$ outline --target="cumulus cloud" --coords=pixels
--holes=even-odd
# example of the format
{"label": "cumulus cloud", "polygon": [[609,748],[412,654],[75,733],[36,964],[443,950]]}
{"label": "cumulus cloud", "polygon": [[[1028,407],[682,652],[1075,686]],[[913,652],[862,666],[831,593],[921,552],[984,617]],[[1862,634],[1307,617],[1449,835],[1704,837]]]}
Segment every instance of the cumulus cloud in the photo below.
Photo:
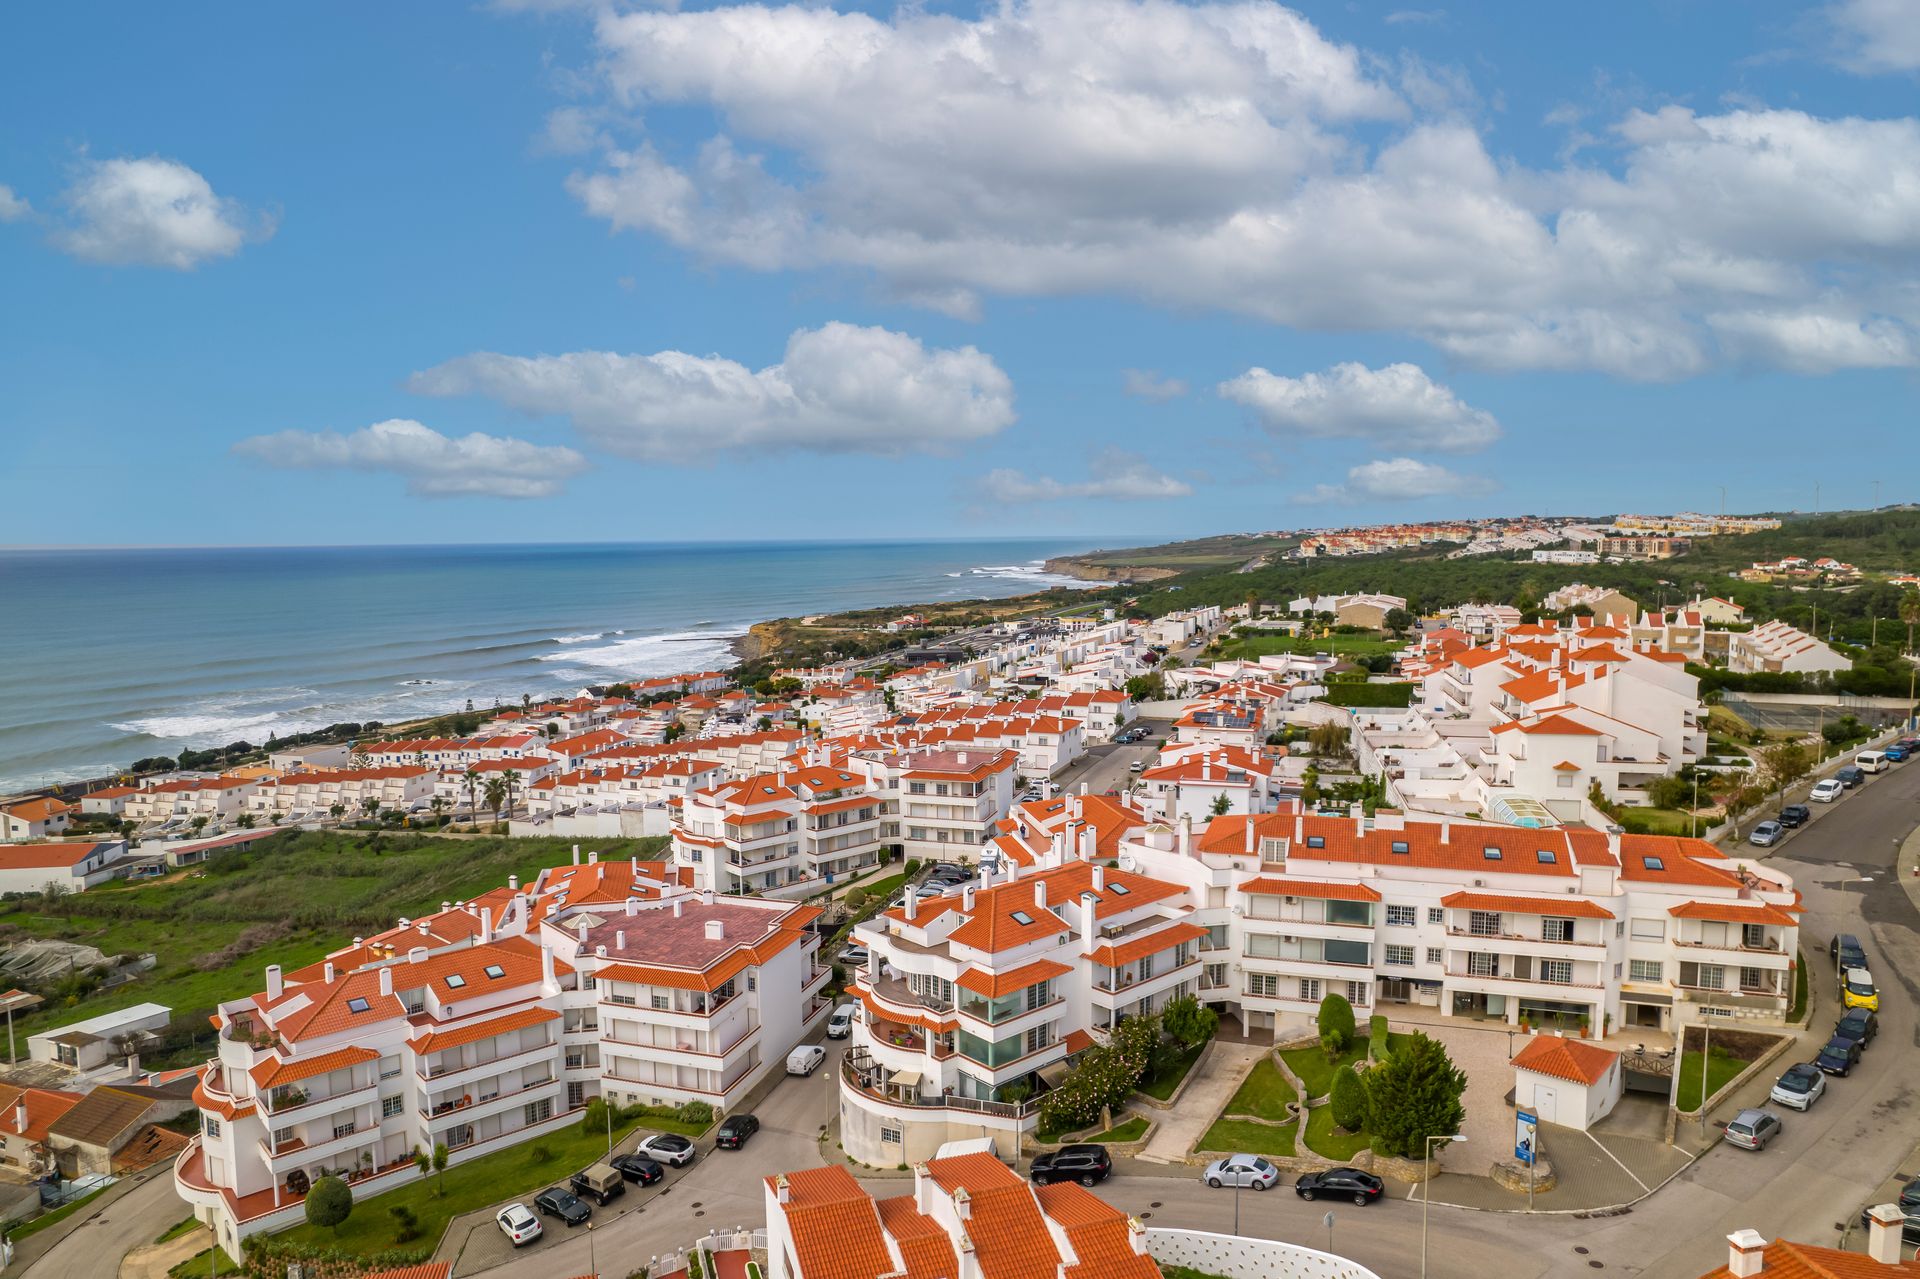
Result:
{"label": "cumulus cloud", "polygon": [[1123,370],[1123,390],[1127,395],[1155,402],[1165,402],[1188,394],[1189,384],[1183,379],[1168,377],[1163,378],[1154,370],[1129,369]]}
{"label": "cumulus cloud", "polygon": [[235,444],[234,453],[283,469],[344,469],[397,474],[406,480],[408,493],[427,497],[486,496],[513,498],[544,498],[558,495],[566,481],[588,469],[586,459],[574,449],[476,433],[453,439],[411,419],[392,419],[349,433],[290,430],[248,438]]}
{"label": "cumulus cloud", "polygon": [[1349,469],[1344,484],[1321,484],[1295,500],[1311,503],[1358,503],[1372,501],[1408,501],[1438,496],[1475,495],[1491,491],[1493,485],[1483,477],[1460,474],[1441,466],[1406,457],[1397,457],[1369,462]]}
{"label": "cumulus cloud", "polygon": [[[1412,333],[1462,361],[1499,369],[1597,369],[1636,379],[1683,378],[1731,361],[1706,317],[1726,312],[1843,315],[1910,335],[1920,321],[1920,296],[1902,285],[1920,262],[1920,123],[1753,109],[1628,115],[1606,132],[1605,164],[1536,168],[1497,157],[1424,72],[1328,39],[1301,15],[1262,0],[1009,0],[968,18],[904,4],[885,17],[813,6],[603,11],[595,24],[597,104],[638,123],[654,107],[710,112],[712,135],[689,152],[601,143],[568,184],[591,215],[713,261],[758,270],[853,269],[870,273],[890,295],[966,317],[988,296],[1115,294],[1182,308],[1216,308],[1302,329]],[[1825,337],[1788,350],[1797,367],[1822,368]]]}
{"label": "cumulus cloud", "polygon": [[1836,43],[1836,59],[1843,66],[1862,75],[1920,70],[1920,7],[1911,0],[1844,0],[1824,10],[1832,25]]}
{"label": "cumulus cloud", "polygon": [[979,494],[986,502],[1002,505],[1032,504],[1073,499],[1092,499],[1130,501],[1159,500],[1191,496],[1192,485],[1161,472],[1137,454],[1111,448],[1096,456],[1089,465],[1089,478],[1081,481],[1061,481],[1049,476],[1030,476],[1016,469],[1002,468],[989,472],[976,483]]}
{"label": "cumulus cloud", "polygon": [[566,414],[587,439],[610,452],[653,461],[699,462],[718,452],[762,454],[792,450],[889,455],[948,452],[957,445],[994,436],[1015,420],[1012,382],[990,357],[971,346],[932,350],[907,334],[835,322],[791,335],[781,362],[755,371],[732,359],[667,351],[649,355],[589,351],[529,358],[477,352],[414,375],[407,385],[416,392],[442,396],[480,394],[528,414]]}
{"label": "cumulus cloud", "polygon": [[83,260],[112,265],[138,265],[190,270],[207,261],[232,256],[251,238],[264,239],[273,232],[271,222],[253,216],[238,203],[218,196],[204,177],[184,164],[158,157],[88,161],[62,198],[68,217],[53,239],[60,248]]}
{"label": "cumulus cloud", "polygon": [[0,223],[18,220],[27,217],[32,211],[31,206],[27,199],[16,194],[9,186],[0,183]]}
{"label": "cumulus cloud", "polygon": [[1256,420],[1274,435],[1358,439],[1395,448],[1462,452],[1482,449],[1500,438],[1501,430],[1493,415],[1465,404],[1451,389],[1436,383],[1416,364],[1396,363],[1376,370],[1348,361],[1323,372],[1288,378],[1258,367],[1218,386],[1219,395],[1249,408]]}

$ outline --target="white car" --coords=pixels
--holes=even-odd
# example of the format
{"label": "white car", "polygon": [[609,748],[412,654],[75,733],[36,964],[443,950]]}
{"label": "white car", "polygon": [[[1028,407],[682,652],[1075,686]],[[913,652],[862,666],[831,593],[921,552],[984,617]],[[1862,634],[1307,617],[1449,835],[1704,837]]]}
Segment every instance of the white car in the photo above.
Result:
{"label": "white car", "polygon": [[1808,795],[1810,799],[1818,802],[1829,803],[1841,797],[1845,791],[1844,784],[1836,779],[1828,778],[1815,784]]}
{"label": "white car", "polygon": [[650,1136],[637,1145],[635,1152],[662,1164],[679,1167],[692,1163],[697,1149],[688,1138],[677,1134],[664,1133]]}
{"label": "white car", "polygon": [[1801,1063],[1791,1067],[1777,1079],[1770,1093],[1770,1100],[1804,1112],[1823,1095],[1825,1088],[1825,1075],[1815,1064]]}
{"label": "white car", "polygon": [[826,1049],[818,1045],[804,1045],[792,1050],[786,1061],[786,1071],[788,1075],[806,1076],[812,1074],[826,1059]]}
{"label": "white car", "polygon": [[1215,1161],[1204,1170],[1201,1178],[1206,1185],[1213,1188],[1236,1186],[1250,1187],[1257,1191],[1263,1191],[1276,1184],[1280,1173],[1277,1167],[1264,1158],[1249,1154],[1235,1154]]}
{"label": "white car", "polygon": [[870,953],[864,945],[854,944],[849,944],[841,950],[837,957],[837,961],[847,966],[856,967],[864,966],[869,962]]}
{"label": "white car", "polygon": [[837,1006],[830,1015],[826,1030],[826,1034],[829,1039],[841,1039],[849,1036],[859,1006],[851,1001]]}
{"label": "white car", "polygon": [[523,1204],[513,1203],[496,1213],[496,1222],[515,1248],[538,1239],[543,1233],[541,1224],[535,1214]]}

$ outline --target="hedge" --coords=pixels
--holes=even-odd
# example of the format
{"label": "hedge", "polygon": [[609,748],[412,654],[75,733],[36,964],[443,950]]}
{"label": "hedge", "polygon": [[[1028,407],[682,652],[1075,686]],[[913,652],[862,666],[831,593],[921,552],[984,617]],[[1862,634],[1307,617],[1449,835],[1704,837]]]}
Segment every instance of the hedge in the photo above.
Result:
{"label": "hedge", "polygon": [[1388,1019],[1385,1015],[1375,1014],[1369,1019],[1369,1058],[1373,1061],[1385,1060],[1389,1052],[1390,1038]]}
{"label": "hedge", "polygon": [[1405,708],[1411,704],[1416,685],[1410,683],[1331,683],[1326,685],[1325,702],[1330,705],[1353,708]]}

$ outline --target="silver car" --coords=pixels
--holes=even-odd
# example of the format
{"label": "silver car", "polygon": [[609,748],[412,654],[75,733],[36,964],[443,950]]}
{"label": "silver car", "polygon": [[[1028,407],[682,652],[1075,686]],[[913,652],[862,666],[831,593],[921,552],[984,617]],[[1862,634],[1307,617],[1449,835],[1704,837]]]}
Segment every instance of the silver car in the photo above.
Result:
{"label": "silver car", "polygon": [[1741,1111],[1727,1124],[1724,1134],[1724,1141],[1746,1149],[1760,1151],[1783,1130],[1781,1118],[1765,1109],[1747,1109]]}
{"label": "silver car", "polygon": [[1257,1191],[1263,1191],[1277,1183],[1280,1174],[1278,1168],[1263,1157],[1247,1154],[1233,1154],[1218,1160],[1207,1166],[1202,1175],[1203,1183],[1214,1188],[1237,1186],[1250,1187]]}

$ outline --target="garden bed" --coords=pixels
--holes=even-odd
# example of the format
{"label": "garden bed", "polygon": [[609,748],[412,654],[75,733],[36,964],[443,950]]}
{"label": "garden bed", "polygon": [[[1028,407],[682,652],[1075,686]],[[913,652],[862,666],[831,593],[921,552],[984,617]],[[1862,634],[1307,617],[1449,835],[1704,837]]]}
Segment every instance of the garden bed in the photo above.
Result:
{"label": "garden bed", "polygon": [[1305,1142],[1310,1151],[1344,1164],[1371,1146],[1371,1135],[1364,1131],[1349,1133],[1338,1129],[1334,1123],[1331,1105],[1323,1105],[1309,1109],[1305,1130]]}

